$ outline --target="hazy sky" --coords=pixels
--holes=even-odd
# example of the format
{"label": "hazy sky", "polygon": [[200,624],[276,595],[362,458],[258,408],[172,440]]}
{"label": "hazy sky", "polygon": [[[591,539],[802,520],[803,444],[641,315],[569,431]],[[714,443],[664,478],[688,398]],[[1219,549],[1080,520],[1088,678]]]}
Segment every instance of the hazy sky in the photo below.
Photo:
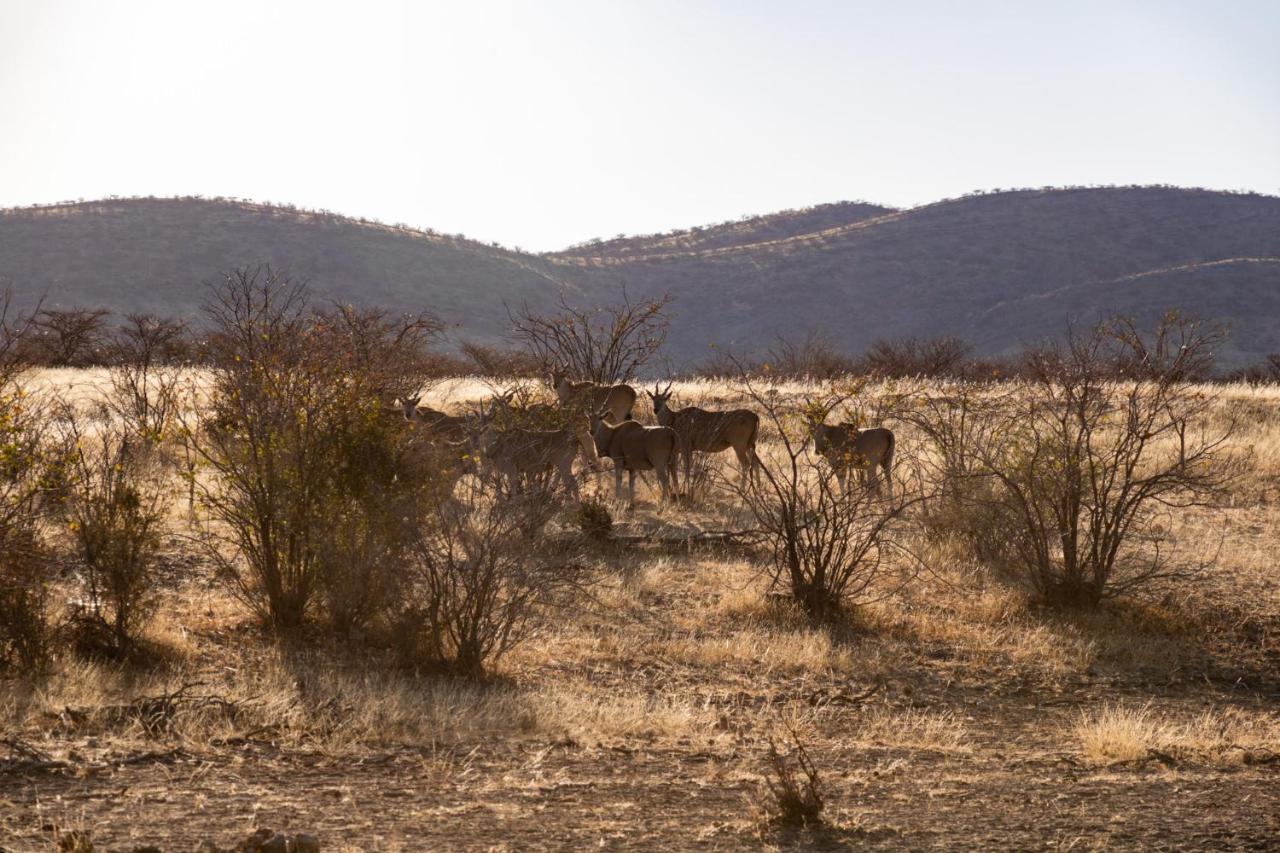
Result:
{"label": "hazy sky", "polygon": [[0,0],[0,206],[110,195],[229,195],[319,207],[543,250],[621,232],[647,232],[844,199],[909,206],[982,188],[1090,183],[1168,183],[1280,193],[1280,1],[1146,2],[653,2],[359,2]]}

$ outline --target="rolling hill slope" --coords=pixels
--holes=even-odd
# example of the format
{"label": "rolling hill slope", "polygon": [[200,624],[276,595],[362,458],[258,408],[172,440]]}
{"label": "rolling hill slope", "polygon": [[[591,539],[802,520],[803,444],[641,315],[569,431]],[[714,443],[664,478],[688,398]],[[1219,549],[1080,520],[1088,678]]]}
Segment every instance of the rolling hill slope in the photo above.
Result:
{"label": "rolling hill slope", "polygon": [[1034,338],[1060,331],[1068,314],[1087,321],[1119,310],[1147,317],[1174,306],[1228,323],[1235,334],[1221,355],[1224,367],[1249,362],[1280,347],[1280,201],[1280,198],[1152,187],[1030,190],[975,195],[901,211],[859,203],[833,204],[662,235],[599,241],[544,255],[523,254],[467,240],[320,214],[231,201],[138,199],[0,211],[0,278],[26,303],[43,293],[51,302],[183,314],[196,313],[207,282],[231,267],[267,262],[311,281],[317,296],[384,305],[400,310],[432,309],[456,327],[454,339],[500,340],[507,320],[503,302],[547,306],[563,286],[571,300],[598,302],[614,299],[623,285],[634,298],[670,292],[676,299],[669,347],[678,364],[700,360],[711,342],[745,348],[766,346],[774,336],[823,329],[853,353],[884,336],[959,334],[987,355],[1009,351]]}

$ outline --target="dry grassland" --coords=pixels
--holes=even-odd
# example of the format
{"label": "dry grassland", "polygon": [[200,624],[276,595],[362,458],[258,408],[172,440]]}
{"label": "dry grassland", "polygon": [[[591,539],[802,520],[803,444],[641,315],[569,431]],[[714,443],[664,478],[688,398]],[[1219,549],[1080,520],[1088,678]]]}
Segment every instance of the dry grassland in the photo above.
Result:
{"label": "dry grassland", "polygon": [[[1280,831],[1280,390],[1218,387],[1213,419],[1237,421],[1236,446],[1252,460],[1226,506],[1172,515],[1176,559],[1210,564],[1197,579],[1113,602],[1089,614],[1044,610],[1008,579],[969,559],[959,544],[916,535],[911,544],[921,566],[904,584],[892,571],[876,598],[839,625],[814,626],[772,592],[756,556],[735,547],[599,547],[591,552],[591,584],[544,616],[535,637],[502,660],[490,681],[476,684],[398,671],[317,638],[284,645],[272,640],[228,594],[187,534],[184,503],[172,518],[164,567],[164,603],[146,633],[159,661],[145,670],[67,660],[43,683],[0,682],[0,849],[50,850],[55,832],[80,826],[101,845],[124,850],[146,843],[187,851],[206,837],[227,845],[259,826],[316,833],[328,850],[878,847],[888,849],[1275,849]],[[757,801],[770,738],[784,744],[796,732],[819,767],[828,805],[822,828],[785,829],[763,822]],[[741,529],[748,522],[730,495],[713,495],[695,511],[659,506],[650,482],[635,513],[616,512],[621,533]],[[424,402],[457,410],[491,395],[496,383],[460,378],[436,385]],[[89,402],[103,379],[91,371],[46,371],[35,384]],[[678,403],[742,404],[726,383],[688,382],[675,385]],[[868,392],[909,397],[938,390],[900,383]],[[163,714],[138,714],[138,697],[169,697]],[[889,419],[909,457],[920,442],[902,423]],[[810,394],[814,387],[792,382],[773,389],[783,399]],[[612,476],[588,477],[587,490],[612,496]],[[74,596],[75,574],[69,567],[61,593]],[[776,453],[766,432],[762,456]]]}

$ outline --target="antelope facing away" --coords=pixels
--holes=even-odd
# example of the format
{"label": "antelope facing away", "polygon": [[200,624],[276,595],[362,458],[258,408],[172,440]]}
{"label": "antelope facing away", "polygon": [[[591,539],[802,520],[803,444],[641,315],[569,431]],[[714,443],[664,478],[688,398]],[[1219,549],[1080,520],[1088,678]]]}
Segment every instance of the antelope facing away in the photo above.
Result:
{"label": "antelope facing away", "polygon": [[826,459],[835,472],[842,490],[846,490],[849,468],[857,468],[864,483],[870,478],[872,494],[879,494],[879,469],[883,470],[890,498],[893,490],[892,469],[895,446],[894,432],[886,428],[880,427],[861,430],[855,424],[848,422],[832,425],[819,422],[813,424],[814,449]]}
{"label": "antelope facing away", "polygon": [[594,413],[606,408],[616,424],[630,419],[637,395],[634,389],[628,384],[602,385],[589,381],[571,382],[563,370],[555,370],[550,377],[551,383],[562,406],[579,409],[587,413]]}
{"label": "antelope facing away", "polygon": [[711,411],[692,406],[677,410],[670,409],[671,387],[669,383],[662,391],[656,384],[653,392],[649,392],[658,424],[674,429],[678,440],[678,449],[683,459],[686,486],[690,480],[693,452],[716,453],[732,448],[742,469],[742,482],[754,481],[755,468],[758,463],[756,455],[756,442],[759,430],[759,416],[750,410]]}
{"label": "antelope facing away", "polygon": [[629,504],[635,506],[635,479],[637,471],[654,470],[659,483],[663,502],[668,501],[676,488],[677,437],[670,427],[643,425],[633,420],[611,423],[605,419],[610,413],[607,409],[602,409],[593,416],[591,424],[596,453],[601,458],[610,458],[614,461],[615,483],[615,499],[621,499],[622,471],[628,471]]}
{"label": "antelope facing away", "polygon": [[496,404],[484,418],[484,425],[476,441],[477,447],[486,464],[498,474],[506,479],[513,493],[519,490],[521,477],[554,470],[570,495],[575,501],[579,500],[578,486],[572,470],[574,458],[580,450],[594,459],[594,454],[587,440],[585,418],[579,426],[570,425],[556,430],[533,430],[515,427],[500,430],[491,420]]}

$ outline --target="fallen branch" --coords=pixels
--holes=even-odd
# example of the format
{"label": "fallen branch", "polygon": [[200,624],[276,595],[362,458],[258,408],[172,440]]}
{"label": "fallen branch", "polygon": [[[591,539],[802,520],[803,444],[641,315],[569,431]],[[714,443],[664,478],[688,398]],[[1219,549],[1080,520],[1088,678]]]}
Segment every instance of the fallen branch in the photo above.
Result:
{"label": "fallen branch", "polygon": [[0,762],[0,774],[19,773],[66,768],[70,765],[66,761],[55,759],[37,748],[14,738],[5,738],[4,743],[9,747],[9,759]]}

